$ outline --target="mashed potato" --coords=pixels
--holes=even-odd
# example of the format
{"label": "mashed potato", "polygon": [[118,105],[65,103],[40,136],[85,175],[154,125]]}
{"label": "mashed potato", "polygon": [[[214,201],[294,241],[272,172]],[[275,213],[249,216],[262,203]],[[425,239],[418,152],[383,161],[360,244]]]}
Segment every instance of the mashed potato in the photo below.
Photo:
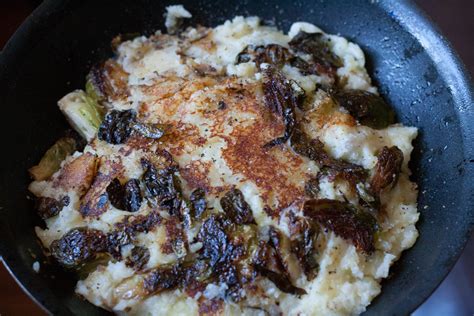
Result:
{"label": "mashed potato", "polygon": [[[222,213],[221,198],[232,188],[238,189],[251,210],[255,224],[261,232],[272,226],[291,238],[289,215],[302,216],[306,182],[325,171],[318,162],[294,152],[288,144],[282,144],[267,150],[261,149],[265,143],[282,134],[285,129],[284,120],[274,117],[264,102],[265,95],[262,85],[268,65],[251,59],[236,62],[237,58],[246,48],[276,44],[289,49],[289,42],[301,31],[308,33],[322,32],[317,26],[304,22],[293,23],[287,35],[274,27],[261,25],[258,17],[237,17],[213,28],[189,28],[174,36],[158,32],[150,37],[140,37],[118,44],[116,58],[107,62],[102,75],[110,90],[102,102],[106,110],[134,110],[142,121],[166,125],[164,136],[158,139],[133,138],[127,142],[114,145],[95,136],[83,150],[68,156],[59,169],[50,179],[32,182],[30,189],[36,196],[57,199],[67,195],[70,201],[58,214],[46,219],[47,229],[36,228],[39,237],[46,249],[74,228],[83,227],[100,231],[105,234],[125,229],[122,223],[149,216],[157,209],[150,203],[142,202],[137,212],[128,212],[116,207],[111,203],[85,211],[88,199],[104,192],[111,179],[140,179],[144,177],[143,159],[153,159],[159,150],[167,150],[179,167],[177,175],[181,181],[182,196],[189,198],[194,189],[201,188],[206,192],[207,209]],[[374,250],[368,254],[355,247],[352,241],[327,228],[321,228],[315,244],[318,268],[316,276],[311,279],[300,271],[293,283],[307,294],[295,295],[281,289],[268,279],[260,276],[243,285],[240,300],[229,298],[228,284],[214,280],[191,291],[183,285],[145,294],[140,291],[139,277],[158,267],[169,266],[182,261],[179,251],[169,251],[170,227],[174,217],[162,209],[157,210],[160,218],[155,226],[136,232],[131,243],[120,248],[118,258],[98,265],[83,279],[77,283],[76,292],[92,303],[119,314],[142,315],[250,314],[321,315],[348,315],[362,313],[381,289],[380,280],[388,276],[390,265],[398,259],[402,251],[413,246],[418,234],[414,224],[418,221],[416,184],[410,182],[408,164],[417,128],[394,124],[378,130],[361,124],[331,97],[329,87],[337,86],[340,91],[360,90],[377,93],[366,71],[364,54],[358,46],[337,35],[326,35],[328,49],[341,61],[333,73],[324,71],[308,73],[290,63],[280,66],[280,73],[305,91],[304,107],[298,110],[297,119],[309,137],[319,139],[330,157],[360,166],[371,176],[376,172],[380,151],[385,147],[397,146],[403,155],[401,171],[393,187],[380,193],[380,207],[376,216],[378,228],[374,238]],[[320,176],[317,190],[317,198],[359,204],[359,198],[352,185],[343,179]],[[198,239],[199,226],[184,228],[187,242],[187,256],[200,253],[204,243]],[[133,246],[148,249],[148,261],[138,270],[126,263]],[[168,11],[167,26],[176,31],[176,18],[192,16],[183,7],[173,6]],[[84,191],[79,184],[88,177],[78,175],[91,165],[83,155],[94,157],[98,175],[89,181]],[[302,53],[301,58],[309,62],[311,58]]]}

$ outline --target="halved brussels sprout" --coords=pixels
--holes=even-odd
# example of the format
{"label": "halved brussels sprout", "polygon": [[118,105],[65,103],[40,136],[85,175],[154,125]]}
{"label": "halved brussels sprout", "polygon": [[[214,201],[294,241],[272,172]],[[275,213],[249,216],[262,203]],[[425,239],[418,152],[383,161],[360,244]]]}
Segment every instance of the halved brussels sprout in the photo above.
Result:
{"label": "halved brussels sprout", "polygon": [[96,100],[88,95],[82,90],[76,90],[63,97],[58,103],[59,107],[70,123],[75,130],[88,141],[92,140],[94,138],[103,119],[103,110]]}

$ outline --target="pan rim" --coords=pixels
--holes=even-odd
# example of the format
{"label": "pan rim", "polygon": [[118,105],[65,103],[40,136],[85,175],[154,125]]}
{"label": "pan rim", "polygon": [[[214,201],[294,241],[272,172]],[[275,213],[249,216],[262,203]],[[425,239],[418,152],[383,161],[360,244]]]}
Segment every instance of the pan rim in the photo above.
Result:
{"label": "pan rim", "polygon": [[[413,3],[406,1],[382,1],[376,3],[385,11],[391,13],[391,17],[419,42],[432,60],[436,61],[442,56],[444,63],[436,63],[436,67],[445,82],[451,83],[452,87],[451,94],[457,108],[462,107],[466,109],[462,114],[457,110],[457,114],[460,122],[463,142],[463,158],[474,157],[474,147],[468,145],[474,143],[474,88],[469,73],[452,47],[432,21]],[[10,64],[15,64],[31,43],[43,24],[47,25],[50,21],[72,2],[71,0],[60,2],[52,0],[46,0],[37,7],[33,12],[22,24],[6,44],[0,56],[0,77],[8,76],[8,70],[12,71]],[[8,233],[8,225],[2,217],[0,211],[0,260],[4,262],[7,269],[26,294],[39,306],[46,312],[50,313],[49,304],[41,299],[41,294],[28,290],[26,279],[27,275],[22,267],[18,267],[11,258],[15,257],[15,250],[7,247],[3,240],[12,240]],[[454,266],[461,254],[474,228],[474,199],[466,199],[466,207],[471,210],[463,231],[464,237],[459,240],[460,247],[453,251],[446,265],[441,268],[439,273],[432,282],[433,286],[428,294],[419,296],[415,301],[401,308],[407,312],[413,311],[427,299],[438,287]],[[474,178],[474,170],[467,167],[463,182],[464,191],[474,189],[467,179]]]}

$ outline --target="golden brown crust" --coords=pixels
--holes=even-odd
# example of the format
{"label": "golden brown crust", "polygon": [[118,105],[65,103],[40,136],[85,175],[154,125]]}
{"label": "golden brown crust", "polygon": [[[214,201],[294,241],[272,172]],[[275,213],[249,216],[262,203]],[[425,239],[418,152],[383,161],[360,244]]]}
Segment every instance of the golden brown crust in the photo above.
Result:
{"label": "golden brown crust", "polygon": [[97,169],[97,157],[90,153],[85,153],[80,156],[69,162],[62,168],[60,173],[53,183],[53,188],[61,188],[65,190],[75,190],[81,197],[88,190],[95,176]]}
{"label": "golden brown crust", "polygon": [[[280,210],[304,198],[304,189],[300,183],[292,183],[289,179],[294,178],[295,173],[302,174],[300,170],[305,160],[283,145],[269,150],[264,149],[263,145],[282,134],[285,129],[283,120],[271,112],[263,103],[260,83],[245,83],[234,77],[223,78],[215,77],[199,77],[185,82],[180,80],[178,92],[171,96],[162,94],[171,83],[164,81],[156,84],[152,93],[157,93],[151,97],[154,101],[140,107],[140,115],[147,115],[149,119],[158,120],[168,126],[165,136],[160,139],[160,147],[167,148],[173,156],[177,157],[195,152],[196,148],[205,148],[211,139],[220,139],[225,145],[222,150],[222,156],[233,174],[242,174],[244,178],[254,182],[261,191],[261,196],[272,216],[278,216]],[[216,186],[210,182],[209,172],[214,163],[206,159],[195,159],[187,164],[180,166],[180,174],[191,188],[202,188],[209,192],[218,194],[231,187]],[[199,126],[195,123],[190,123],[184,118],[188,115],[202,117],[203,125]],[[197,103],[196,109],[190,110],[189,102]],[[172,77],[171,82],[177,82]]]}
{"label": "golden brown crust", "polygon": [[106,212],[109,204],[108,195],[107,197],[106,189],[112,180],[117,177],[123,172],[121,163],[114,162],[103,157],[102,156],[100,163],[99,169],[93,183],[85,195],[81,200],[79,211],[83,217],[99,217],[102,213]]}
{"label": "golden brown crust", "polygon": [[109,80],[108,87],[118,98],[122,98],[129,95],[128,84],[128,74],[122,67],[122,66],[115,61],[109,59],[104,65],[104,71]]}

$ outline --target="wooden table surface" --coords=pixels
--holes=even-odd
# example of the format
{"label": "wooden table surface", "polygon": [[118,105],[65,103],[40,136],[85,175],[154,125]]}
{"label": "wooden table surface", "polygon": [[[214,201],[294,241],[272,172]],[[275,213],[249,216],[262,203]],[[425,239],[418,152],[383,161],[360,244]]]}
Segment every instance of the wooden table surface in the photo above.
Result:
{"label": "wooden table surface", "polygon": [[[418,0],[417,2],[431,17],[438,25],[456,49],[470,71],[474,75],[474,0]],[[46,315],[43,311],[24,293],[11,277],[4,267],[0,263],[0,316],[31,315]],[[471,241],[462,257],[449,277],[427,302],[417,311],[414,315],[441,315],[440,311],[431,306],[439,300],[446,300],[444,292],[449,291],[449,283],[457,284],[455,277],[467,277],[467,288],[457,296],[465,296],[468,300],[474,298],[474,280],[472,264],[474,264],[473,256],[474,248],[474,237]],[[41,1],[35,0],[29,0],[6,1],[0,0],[0,49],[20,24]],[[472,303],[464,309],[453,309],[459,311],[465,311],[467,315],[473,315],[474,311],[469,309],[474,307]],[[459,270],[464,268],[470,269],[471,274],[466,276],[464,271]],[[457,304],[467,304],[462,302]],[[451,299],[456,300],[457,297]]]}

